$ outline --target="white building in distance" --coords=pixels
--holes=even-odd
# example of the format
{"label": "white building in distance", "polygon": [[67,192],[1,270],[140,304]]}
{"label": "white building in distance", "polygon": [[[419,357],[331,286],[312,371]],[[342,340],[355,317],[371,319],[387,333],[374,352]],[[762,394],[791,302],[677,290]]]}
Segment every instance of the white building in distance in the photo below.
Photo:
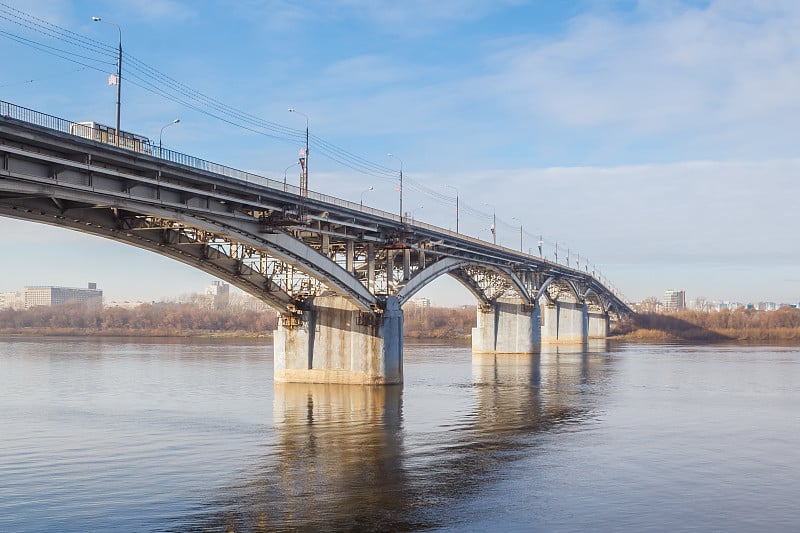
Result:
{"label": "white building in distance", "polygon": [[24,308],[27,309],[40,306],[53,306],[68,303],[79,303],[94,307],[101,308],[102,304],[103,291],[96,288],[96,283],[89,283],[87,288],[78,288],[47,286],[30,286],[25,288],[22,294],[24,301]]}
{"label": "white building in distance", "polygon": [[205,295],[209,298],[211,307],[215,309],[221,309],[227,307],[230,302],[230,285],[219,280],[215,280],[206,288]]}
{"label": "white building in distance", "polygon": [[669,289],[664,292],[663,311],[666,312],[677,312],[685,309],[686,307],[685,290],[677,290]]}

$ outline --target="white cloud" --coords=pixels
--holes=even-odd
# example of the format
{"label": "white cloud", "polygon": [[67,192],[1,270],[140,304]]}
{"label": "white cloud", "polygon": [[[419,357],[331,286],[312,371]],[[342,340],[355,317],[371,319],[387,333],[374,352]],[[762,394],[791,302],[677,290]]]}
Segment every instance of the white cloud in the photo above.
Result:
{"label": "white cloud", "polygon": [[450,21],[477,20],[493,12],[505,9],[506,7],[526,3],[521,0],[441,0],[434,2],[427,0],[410,0],[403,2],[398,2],[391,0],[340,0],[336,3],[339,9],[343,7],[352,11],[347,15],[354,15],[372,20],[382,25],[385,30],[400,32],[418,32],[422,28],[435,29],[435,24]]}
{"label": "white cloud", "polygon": [[800,3],[749,2],[748,20],[743,19],[736,3],[715,2],[705,9],[662,10],[653,3],[642,4],[636,16],[627,18],[615,13],[590,13],[574,18],[565,35],[553,40],[543,41],[535,35],[522,44],[517,40],[496,51],[489,59],[497,73],[484,81],[492,92],[528,114],[571,128],[592,127],[623,127],[629,135],[705,131],[756,122],[760,128],[774,118],[800,109],[800,34],[796,30],[800,17]]}
{"label": "white cloud", "polygon": [[176,0],[148,0],[141,2],[130,2],[124,4],[124,9],[135,14],[135,16],[141,17],[148,20],[167,20],[178,21],[196,16],[196,12],[194,7],[187,3]]}

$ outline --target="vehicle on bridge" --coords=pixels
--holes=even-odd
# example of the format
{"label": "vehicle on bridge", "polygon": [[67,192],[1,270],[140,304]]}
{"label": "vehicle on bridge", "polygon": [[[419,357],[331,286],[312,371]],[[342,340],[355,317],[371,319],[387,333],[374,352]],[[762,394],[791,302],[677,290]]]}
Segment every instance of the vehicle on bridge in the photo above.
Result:
{"label": "vehicle on bridge", "polygon": [[[95,122],[78,122],[70,124],[70,133],[77,136],[109,144],[116,145],[116,128]],[[152,146],[151,141],[147,137],[137,134],[120,130],[120,139],[119,146],[131,150],[142,153],[152,154]]]}

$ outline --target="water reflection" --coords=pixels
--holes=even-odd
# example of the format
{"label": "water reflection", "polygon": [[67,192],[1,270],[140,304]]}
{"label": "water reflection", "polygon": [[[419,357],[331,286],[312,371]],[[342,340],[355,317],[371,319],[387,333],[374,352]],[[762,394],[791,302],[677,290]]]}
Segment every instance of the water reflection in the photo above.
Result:
{"label": "water reflection", "polygon": [[[534,453],[538,434],[570,422],[582,421],[591,412],[593,403],[576,393],[583,384],[599,380],[609,365],[603,354],[590,354],[585,347],[575,350],[562,346],[537,355],[472,355],[472,379],[460,384],[448,383],[446,375],[434,386],[419,387],[410,381],[405,387],[371,387],[340,385],[275,384],[273,412],[275,443],[252,473],[245,475],[240,485],[226,489],[228,500],[208,505],[217,511],[192,522],[200,529],[271,531],[283,529],[405,531],[430,529],[452,523],[452,505],[503,478],[507,466],[527,454]],[[431,395],[425,400],[431,415],[448,421],[428,432],[409,432],[404,421],[403,394]],[[465,412],[454,407],[459,401],[470,406]]]}
{"label": "water reflection", "polygon": [[380,510],[392,514],[404,504],[401,493],[405,483],[401,460],[402,454],[402,386],[374,387],[341,385],[276,384],[274,417],[277,436],[276,468],[280,490],[285,495],[293,495],[284,511],[290,521],[299,516],[302,522],[332,526],[343,519],[354,520],[354,526],[363,514],[370,517]]}

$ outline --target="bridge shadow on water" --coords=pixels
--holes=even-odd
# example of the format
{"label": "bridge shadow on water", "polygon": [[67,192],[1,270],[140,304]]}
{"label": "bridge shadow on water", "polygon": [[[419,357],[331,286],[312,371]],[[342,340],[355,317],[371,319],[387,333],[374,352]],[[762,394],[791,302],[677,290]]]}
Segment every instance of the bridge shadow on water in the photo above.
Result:
{"label": "bridge shadow on water", "polygon": [[[274,402],[275,443],[249,472],[222,488],[220,500],[207,502],[196,516],[180,519],[179,531],[286,531],[290,530],[417,531],[453,524],[452,506],[479,495],[490,484],[501,480],[511,464],[533,454],[543,435],[593,418],[600,400],[592,384],[606,379],[614,359],[607,357],[607,343],[591,346],[554,346],[535,355],[472,355],[471,379],[451,384],[444,378],[426,388],[411,382],[404,386],[372,387],[337,385],[276,384]],[[424,394],[425,420],[404,419],[404,395]]]}

